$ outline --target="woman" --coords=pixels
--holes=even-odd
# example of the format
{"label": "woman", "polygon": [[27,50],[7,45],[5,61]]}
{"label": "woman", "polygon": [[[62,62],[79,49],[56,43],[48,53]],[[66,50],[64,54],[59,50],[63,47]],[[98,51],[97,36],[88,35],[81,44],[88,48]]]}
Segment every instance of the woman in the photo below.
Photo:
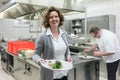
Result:
{"label": "woman", "polygon": [[[60,30],[60,26],[62,26],[64,21],[64,19],[63,15],[60,13],[61,12],[54,7],[52,6],[50,7],[49,7],[43,15],[43,24],[45,28],[45,31],[39,34],[39,35],[36,41],[36,46],[35,53],[33,57],[33,60],[37,62],[39,64],[45,60],[46,59],[65,60],[70,62],[71,60],[72,62],[72,58],[71,58],[69,49],[67,39],[67,35],[61,28]],[[52,71],[44,68],[42,68],[41,72],[42,80],[67,80],[67,71],[55,72]]]}

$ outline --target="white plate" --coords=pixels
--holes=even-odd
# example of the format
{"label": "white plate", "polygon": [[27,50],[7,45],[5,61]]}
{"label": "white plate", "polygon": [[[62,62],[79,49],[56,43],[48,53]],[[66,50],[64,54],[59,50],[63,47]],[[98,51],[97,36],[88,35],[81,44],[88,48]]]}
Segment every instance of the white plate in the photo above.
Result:
{"label": "white plate", "polygon": [[69,62],[63,60],[59,60],[62,64],[63,67],[59,69],[53,69],[49,64],[51,63],[49,62],[54,63],[55,63],[56,60],[45,60],[45,62],[42,62],[41,65],[45,68],[52,70],[69,70],[73,68],[73,64]]}
{"label": "white plate", "polygon": [[82,55],[78,56],[79,58],[84,59],[93,59],[95,57],[93,56],[86,56],[86,57]]}

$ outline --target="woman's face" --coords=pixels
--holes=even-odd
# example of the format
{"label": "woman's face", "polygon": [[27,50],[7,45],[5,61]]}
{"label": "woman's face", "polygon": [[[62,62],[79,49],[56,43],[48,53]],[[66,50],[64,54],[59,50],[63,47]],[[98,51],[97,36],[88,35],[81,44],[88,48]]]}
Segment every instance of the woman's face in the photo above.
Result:
{"label": "woman's face", "polygon": [[60,22],[59,16],[57,12],[56,11],[52,11],[49,16],[49,21],[50,27],[58,27]]}

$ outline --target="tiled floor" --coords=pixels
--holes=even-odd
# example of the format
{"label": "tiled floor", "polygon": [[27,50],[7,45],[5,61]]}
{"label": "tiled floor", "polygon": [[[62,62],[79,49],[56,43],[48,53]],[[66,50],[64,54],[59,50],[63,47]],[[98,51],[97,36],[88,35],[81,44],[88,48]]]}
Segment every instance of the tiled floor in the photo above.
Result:
{"label": "tiled floor", "polygon": [[[3,70],[1,66],[1,61],[0,63],[0,80],[15,80],[12,76],[8,74]],[[101,77],[100,77],[100,80],[108,80],[103,78]]]}

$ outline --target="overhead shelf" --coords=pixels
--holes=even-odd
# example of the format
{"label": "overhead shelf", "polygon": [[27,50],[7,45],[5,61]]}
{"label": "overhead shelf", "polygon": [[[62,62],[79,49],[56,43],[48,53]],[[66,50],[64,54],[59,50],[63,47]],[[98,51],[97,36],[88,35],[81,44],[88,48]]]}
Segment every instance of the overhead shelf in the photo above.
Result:
{"label": "overhead shelf", "polygon": [[0,13],[1,11],[4,15],[4,18],[11,18],[15,19],[15,18],[27,15],[32,13],[39,12],[41,13],[43,10],[50,6],[55,6],[57,8],[65,15],[73,14],[78,13],[84,13],[85,11],[85,1],[83,0],[68,0],[70,1],[66,0],[12,0],[10,1],[6,4],[0,8]]}

